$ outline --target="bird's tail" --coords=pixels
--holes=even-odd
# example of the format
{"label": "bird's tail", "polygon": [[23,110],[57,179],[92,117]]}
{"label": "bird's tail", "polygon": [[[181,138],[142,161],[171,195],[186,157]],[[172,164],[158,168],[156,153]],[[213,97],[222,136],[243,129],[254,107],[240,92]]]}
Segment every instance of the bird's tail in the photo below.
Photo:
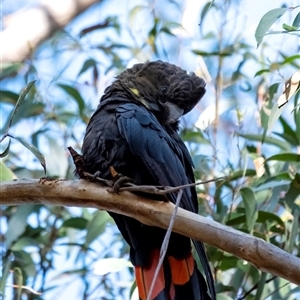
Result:
{"label": "bird's tail", "polygon": [[[207,292],[207,285],[202,275],[199,271],[193,258],[191,252],[186,258],[178,260],[171,256],[166,257],[161,269],[160,269],[151,294],[151,300],[207,300],[211,299]],[[146,269],[138,266],[135,267],[136,280],[140,299],[142,300],[146,300],[149,293],[159,259],[160,255],[159,250],[153,250],[152,255],[151,263]]]}

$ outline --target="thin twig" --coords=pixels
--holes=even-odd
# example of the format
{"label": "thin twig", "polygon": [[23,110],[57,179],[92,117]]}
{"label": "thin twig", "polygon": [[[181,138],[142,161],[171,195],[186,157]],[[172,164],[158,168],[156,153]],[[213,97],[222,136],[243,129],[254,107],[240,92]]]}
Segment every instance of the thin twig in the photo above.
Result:
{"label": "thin twig", "polygon": [[180,189],[177,196],[176,200],[176,204],[172,215],[170,221],[169,225],[162,244],[160,252],[160,258],[154,274],[149,292],[147,296],[147,300],[151,300],[151,296],[154,288],[157,277],[164,260],[168,247],[170,238],[178,209],[182,196],[183,192],[182,189]]}
{"label": "thin twig", "polygon": [[6,284],[7,287],[19,288],[30,291],[32,294],[38,295],[42,295],[42,293],[40,292],[38,292],[31,288],[27,286],[21,285],[21,286],[13,284],[14,285]]}
{"label": "thin twig", "polygon": [[[256,283],[253,287],[237,299],[240,300],[246,299],[246,297],[250,295],[254,290],[258,288],[258,283]],[[277,276],[273,276],[273,277],[265,281],[265,285],[266,284],[276,279],[277,278],[279,277]]]}

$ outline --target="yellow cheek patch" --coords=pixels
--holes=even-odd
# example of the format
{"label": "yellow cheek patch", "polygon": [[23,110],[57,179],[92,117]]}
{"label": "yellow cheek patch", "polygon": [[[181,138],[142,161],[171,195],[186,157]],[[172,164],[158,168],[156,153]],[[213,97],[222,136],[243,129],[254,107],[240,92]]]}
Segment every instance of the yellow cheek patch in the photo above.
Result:
{"label": "yellow cheek patch", "polygon": [[140,95],[138,89],[134,88],[130,88],[131,92],[137,96],[139,97]]}
{"label": "yellow cheek patch", "polygon": [[130,90],[134,95],[138,97],[138,99],[136,100],[138,100],[145,106],[149,109],[150,108],[148,102],[142,97],[140,97],[140,93],[139,93],[138,89],[134,88],[130,88]]}

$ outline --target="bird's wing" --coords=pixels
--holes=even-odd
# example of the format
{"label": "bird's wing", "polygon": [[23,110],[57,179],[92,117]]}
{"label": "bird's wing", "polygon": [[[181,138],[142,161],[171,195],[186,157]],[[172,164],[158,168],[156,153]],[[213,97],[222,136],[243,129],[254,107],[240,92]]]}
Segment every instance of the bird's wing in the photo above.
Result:
{"label": "bird's wing", "polygon": [[[116,111],[117,122],[120,134],[126,141],[131,152],[140,158],[153,178],[157,185],[168,186],[177,186],[189,183],[190,181],[186,174],[184,153],[178,144],[166,131],[157,120],[153,114],[149,112],[146,108],[130,103],[118,107]],[[184,189],[184,194],[181,201],[181,207],[195,212],[196,208],[190,203],[192,197],[190,189]],[[175,203],[176,196],[172,195],[169,199]]]}

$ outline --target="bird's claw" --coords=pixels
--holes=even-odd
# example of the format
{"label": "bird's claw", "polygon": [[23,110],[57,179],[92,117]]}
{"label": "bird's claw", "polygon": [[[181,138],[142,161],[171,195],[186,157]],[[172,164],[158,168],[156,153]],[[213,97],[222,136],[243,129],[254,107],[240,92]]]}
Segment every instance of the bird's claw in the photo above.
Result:
{"label": "bird's claw", "polygon": [[111,192],[113,192],[119,194],[119,192],[120,188],[126,184],[126,183],[133,182],[133,179],[123,175],[124,174],[118,173],[111,165],[110,170],[110,172],[113,178],[113,185],[111,189],[108,190]]}

